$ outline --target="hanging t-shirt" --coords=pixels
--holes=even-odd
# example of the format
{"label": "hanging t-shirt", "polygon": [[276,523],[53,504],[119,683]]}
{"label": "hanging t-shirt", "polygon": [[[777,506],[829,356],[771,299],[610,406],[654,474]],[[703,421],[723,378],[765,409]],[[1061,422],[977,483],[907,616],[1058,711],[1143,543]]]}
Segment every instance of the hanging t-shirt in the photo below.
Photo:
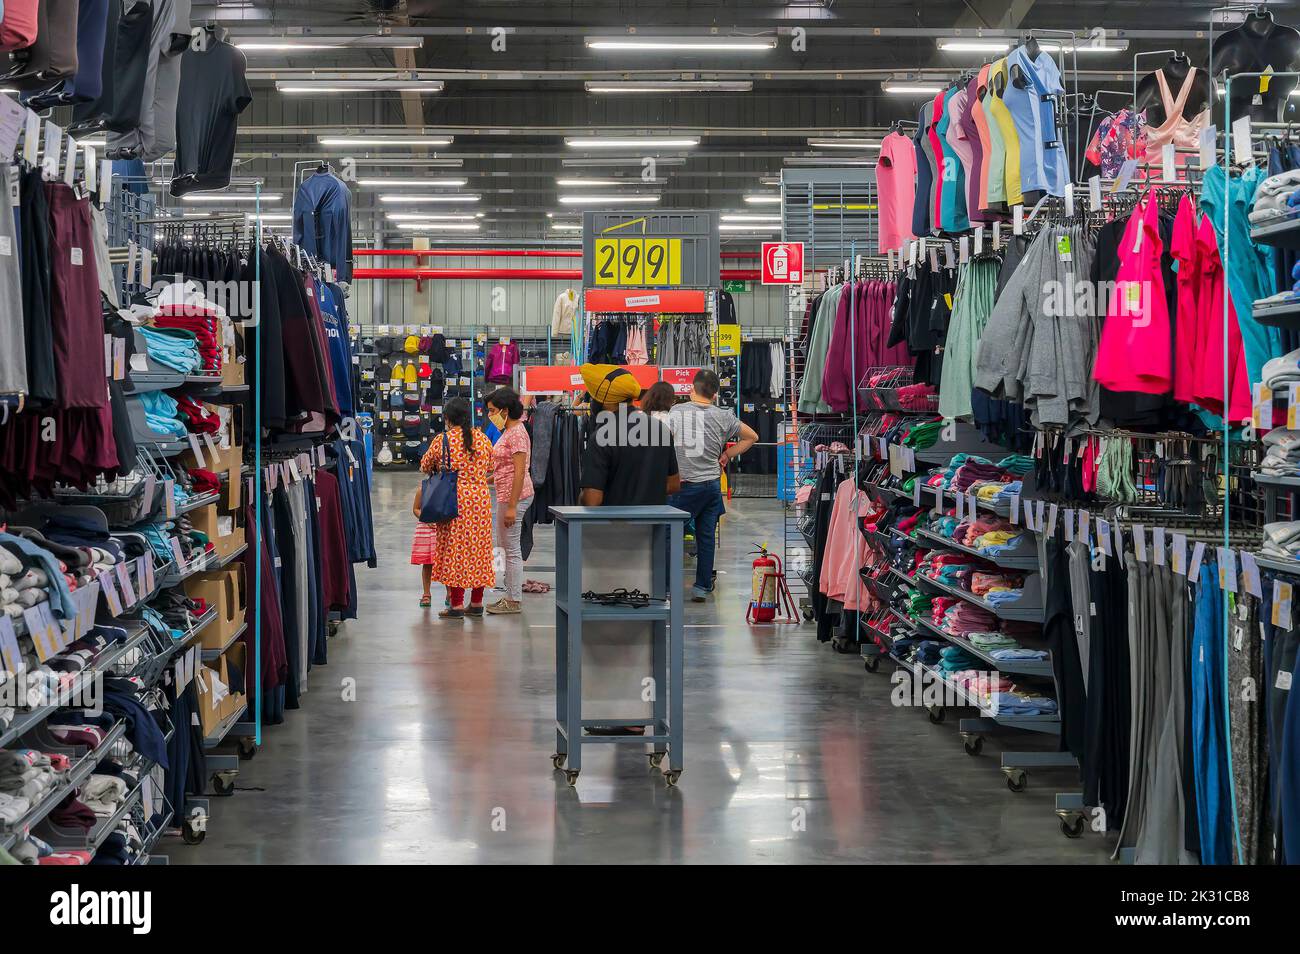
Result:
{"label": "hanging t-shirt", "polygon": [[1003,99],[1013,119],[1020,146],[1020,187],[1023,192],[1044,191],[1053,196],[1063,196],[1069,180],[1068,164],[1057,130],[1053,98],[1063,93],[1059,69],[1050,55],[1041,51],[1032,60],[1025,48],[1019,47],[1008,56],[1008,65],[1019,70],[1023,88],[1012,78],[1004,90]]}
{"label": "hanging t-shirt", "polygon": [[486,379],[491,382],[510,383],[514,366],[519,360],[519,350],[517,345],[511,341],[505,344],[498,343],[489,352],[486,363]]}
{"label": "hanging t-shirt", "polygon": [[[990,166],[989,203],[1004,202],[1008,206],[1024,203],[1021,183],[1021,146],[1014,120],[1003,98],[1004,93],[1010,81],[1005,57],[992,64],[989,79],[989,94],[985,103],[986,115],[991,116],[990,133],[996,125],[995,160]],[[992,178],[1000,172],[1002,176],[996,186]]]}
{"label": "hanging t-shirt", "polygon": [[174,176],[170,189],[171,196],[179,196],[195,191],[223,189],[229,184],[234,155],[238,116],[251,103],[252,95],[245,78],[246,61],[244,54],[228,43],[211,40],[205,50],[188,49],[183,55],[177,114],[177,143]]}
{"label": "hanging t-shirt", "polygon": [[930,231],[930,200],[933,178],[933,169],[927,153],[928,141],[928,118],[931,108],[928,102],[920,109],[917,131],[913,140],[917,178],[912,217],[912,234],[917,237],[928,235]]}
{"label": "hanging t-shirt", "polygon": [[886,136],[882,143],[876,166],[879,216],[878,251],[883,252],[899,249],[914,236],[911,226],[916,187],[916,157],[913,142],[896,131]]}

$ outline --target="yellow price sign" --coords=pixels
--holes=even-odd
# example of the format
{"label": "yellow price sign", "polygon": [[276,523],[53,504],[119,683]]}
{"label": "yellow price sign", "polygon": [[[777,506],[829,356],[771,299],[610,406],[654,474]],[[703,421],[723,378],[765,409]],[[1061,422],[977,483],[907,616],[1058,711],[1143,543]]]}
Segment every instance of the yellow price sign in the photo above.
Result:
{"label": "yellow price sign", "polygon": [[620,287],[653,286],[673,286],[681,284],[682,266],[681,239],[673,238],[639,238],[596,239],[593,246],[595,264],[594,275],[596,285]]}
{"label": "yellow price sign", "polygon": [[595,284],[600,285],[606,285],[615,286],[619,284],[618,262],[619,244],[618,240],[596,240],[594,244],[595,270]]}
{"label": "yellow price sign", "polygon": [[622,286],[635,286],[644,284],[645,241],[641,239],[622,239],[618,242],[619,247],[618,284]]}
{"label": "yellow price sign", "polygon": [[739,353],[741,346],[741,327],[736,324],[720,324],[717,329],[714,352],[714,356],[734,356]]}

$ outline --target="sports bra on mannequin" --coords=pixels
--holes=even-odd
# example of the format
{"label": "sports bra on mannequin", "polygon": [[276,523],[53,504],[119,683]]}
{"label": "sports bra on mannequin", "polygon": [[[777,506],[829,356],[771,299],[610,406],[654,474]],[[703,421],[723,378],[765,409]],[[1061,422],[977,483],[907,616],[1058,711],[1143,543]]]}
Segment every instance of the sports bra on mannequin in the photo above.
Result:
{"label": "sports bra on mannequin", "polygon": [[[1201,71],[1192,68],[1188,72],[1176,98],[1172,96],[1163,70],[1156,71],[1155,76],[1162,107],[1166,118],[1161,125],[1147,125],[1146,130],[1146,161],[1150,164],[1159,164],[1162,160],[1163,147],[1170,142],[1177,148],[1194,149],[1198,147],[1201,130],[1207,128],[1210,122],[1210,112],[1207,107],[1189,119],[1185,114],[1185,105]],[[1186,165],[1187,154],[1176,155],[1177,165]]]}
{"label": "sports bra on mannequin", "polygon": [[1191,89],[1182,107],[1184,117],[1192,118],[1207,108],[1210,103],[1211,83],[1207,72],[1193,68],[1190,58],[1186,54],[1176,53],[1159,69],[1145,76],[1139,83],[1136,90],[1135,111],[1145,113],[1147,122],[1153,125],[1161,125],[1168,119],[1167,106],[1156,74],[1162,74],[1168,89],[1180,88],[1190,73],[1195,75]]}

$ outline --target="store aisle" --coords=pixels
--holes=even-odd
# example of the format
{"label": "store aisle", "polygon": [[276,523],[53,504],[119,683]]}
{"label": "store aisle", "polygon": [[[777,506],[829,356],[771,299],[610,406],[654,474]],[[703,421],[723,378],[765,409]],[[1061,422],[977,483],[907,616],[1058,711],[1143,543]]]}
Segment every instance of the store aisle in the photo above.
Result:
{"label": "store aisle", "polygon": [[[924,712],[890,705],[889,664],[870,675],[856,656],[837,656],[806,627],[747,627],[743,619],[753,541],[780,542],[782,512],[773,500],[737,500],[723,526],[716,603],[687,605],[686,767],[679,789],[671,790],[650,770],[639,746],[584,752],[584,772],[575,791],[552,769],[554,615],[550,596],[525,596],[526,616],[447,623],[418,607],[418,570],[408,565],[414,474],[378,474],[373,495],[380,569],[358,568],[362,612],[330,644],[330,665],[312,671],[304,707],[265,733],[263,752],[243,766],[233,798],[215,799],[206,842],[193,848],[170,838],[165,847],[173,863],[202,864],[564,862],[691,862],[1096,863],[1106,858],[1100,837],[1065,840],[1053,812],[1053,794],[1070,782],[1064,773],[1039,773],[1023,795],[1006,790],[993,738],[978,759],[964,755],[954,724],[931,725]],[[541,528],[531,565],[552,566],[552,530]],[[527,573],[553,583],[552,573]]]}

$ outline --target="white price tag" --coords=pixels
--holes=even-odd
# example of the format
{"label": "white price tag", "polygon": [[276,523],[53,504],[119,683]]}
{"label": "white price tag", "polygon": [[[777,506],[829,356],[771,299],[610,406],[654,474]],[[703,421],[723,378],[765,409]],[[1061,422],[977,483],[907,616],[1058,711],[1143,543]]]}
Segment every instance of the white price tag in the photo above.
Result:
{"label": "white price tag", "polygon": [[1010,522],[1014,525],[1020,524],[1020,496],[1016,494],[1009,495],[1010,513]]}
{"label": "white price tag", "polygon": [[63,132],[61,128],[52,122],[46,122],[44,129],[44,136],[42,161],[41,166],[43,180],[48,181],[58,180],[63,140]]}
{"label": "white price tag", "polygon": [[1187,540],[1186,535],[1173,532],[1171,548],[1171,567],[1176,574],[1187,576]]}
{"label": "white price tag", "polygon": [[1238,593],[1238,577],[1236,551],[1229,547],[1216,547],[1218,560],[1219,584],[1221,589],[1231,593]]}
{"label": "white price tag", "polygon": [[1252,160],[1252,132],[1251,117],[1247,114],[1234,120],[1232,126],[1233,155],[1235,164],[1248,165]]}
{"label": "white price tag", "polygon": [[1155,527],[1152,532],[1153,537],[1152,550],[1152,556],[1154,565],[1159,566],[1164,566],[1166,562],[1165,555],[1165,540],[1166,532],[1164,527]]}
{"label": "white price tag", "polygon": [[1293,589],[1292,584],[1276,578],[1273,583],[1272,605],[1270,613],[1272,625],[1289,632],[1292,628],[1292,611]]}
{"label": "white price tag", "polygon": [[1217,126],[1211,125],[1201,130],[1199,136],[1199,163],[1201,170],[1207,170],[1217,164]]}
{"label": "white price tag", "polygon": [[1262,582],[1259,568],[1255,555],[1247,551],[1242,551],[1240,555],[1241,561],[1241,577],[1247,593],[1262,600],[1263,595]]}
{"label": "white price tag", "polygon": [[1140,524],[1133,524],[1132,529],[1132,534],[1134,542],[1135,554],[1139,562],[1146,563],[1148,559],[1145,527]]}
{"label": "white price tag", "polygon": [[1023,204],[1018,204],[1013,207],[1013,234],[1018,235],[1023,235],[1024,231],[1024,208]]}
{"label": "white price tag", "polygon": [[1176,157],[1176,148],[1173,142],[1169,142],[1164,144],[1162,148],[1162,176],[1167,181],[1173,181],[1177,178]]}
{"label": "white price tag", "polygon": [[1088,180],[1089,198],[1089,210],[1093,212],[1100,212],[1102,208],[1101,180],[1099,176],[1093,176]]}

